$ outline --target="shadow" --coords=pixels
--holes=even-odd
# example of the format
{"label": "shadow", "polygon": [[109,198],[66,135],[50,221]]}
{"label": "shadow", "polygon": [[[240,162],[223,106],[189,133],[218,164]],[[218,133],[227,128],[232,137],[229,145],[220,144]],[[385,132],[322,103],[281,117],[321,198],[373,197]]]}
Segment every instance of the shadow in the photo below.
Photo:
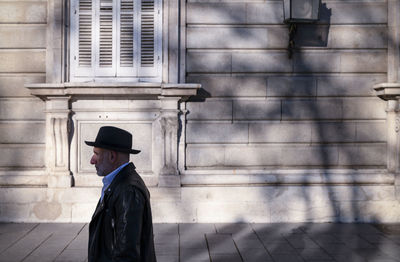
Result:
{"label": "shadow", "polygon": [[[264,224],[260,229],[261,234],[254,230],[259,239],[265,236],[264,248],[274,261],[287,261],[282,258],[274,258],[272,253],[280,255],[280,250],[292,249],[300,261],[318,260],[363,261],[371,258],[398,259],[392,254],[382,252],[381,248],[387,243],[380,238],[382,234],[370,224],[357,223],[378,223],[382,221],[374,200],[384,200],[371,192],[383,190],[388,185],[394,193],[392,184],[377,185],[372,182],[362,182],[363,172],[380,172],[386,168],[386,138],[378,137],[381,131],[385,132],[385,115],[383,106],[374,102],[379,100],[372,92],[373,84],[386,81],[387,72],[377,69],[365,67],[363,60],[356,57],[376,48],[375,44],[364,41],[366,35],[361,36],[351,27],[380,26],[380,22],[373,19],[369,22],[354,16],[340,22],[341,11],[351,8],[361,16],[369,17],[371,9],[363,4],[326,2],[321,5],[320,22],[312,25],[299,25],[295,40],[296,46],[292,60],[288,59],[284,49],[288,43],[287,29],[282,26],[282,21],[272,21],[262,18],[257,25],[263,28],[276,38],[265,38],[263,46],[259,46],[261,31],[252,31],[253,24],[235,16],[225,20],[215,18],[214,23],[207,18],[208,29],[215,27],[230,27],[230,32],[220,31],[232,38],[221,39],[221,35],[214,35],[215,41],[201,46],[193,44],[187,51],[187,82],[199,82],[207,93],[203,100],[190,100],[187,105],[189,109],[187,124],[194,127],[187,134],[186,153],[195,155],[186,162],[186,170],[212,170],[216,173],[226,170],[232,170],[232,177],[240,171],[251,170],[266,174],[274,174],[274,180],[266,179],[257,184],[240,184],[254,191],[256,187],[264,187],[257,200],[265,206],[259,209],[267,210],[265,221],[276,223],[288,221],[301,221],[290,231],[280,232],[278,224]],[[380,113],[375,115],[367,110],[374,104]],[[188,43],[194,42],[196,33],[188,36]],[[247,212],[263,213],[252,206]],[[384,36],[379,48],[387,48]],[[202,19],[193,22],[193,27],[201,25]],[[211,6],[220,7],[220,3],[202,3]],[[235,45],[231,39],[245,39]],[[235,222],[252,220],[244,216]],[[241,214],[244,210],[234,210],[234,214]],[[204,157],[212,151],[212,158]],[[354,55],[354,60],[345,57]],[[227,11],[222,17],[230,16]],[[264,7],[260,13],[271,7]],[[386,52],[378,54],[384,57]]]}
{"label": "shadow", "polygon": [[294,40],[296,47],[300,48],[303,47],[328,47],[328,40],[330,28],[330,24],[331,14],[332,10],[327,8],[327,6],[325,3],[320,5],[320,22],[317,24],[298,24],[295,35]]}

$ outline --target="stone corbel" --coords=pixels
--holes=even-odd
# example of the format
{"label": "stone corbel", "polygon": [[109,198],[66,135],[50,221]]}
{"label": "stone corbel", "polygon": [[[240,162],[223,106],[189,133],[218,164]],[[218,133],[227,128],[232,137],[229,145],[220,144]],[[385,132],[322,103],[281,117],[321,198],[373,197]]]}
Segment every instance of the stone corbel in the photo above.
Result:
{"label": "stone corbel", "polygon": [[48,176],[48,187],[56,188],[61,187],[72,187],[72,178],[69,166],[69,117],[70,113],[69,106],[69,97],[47,97],[46,104],[46,164]]}
{"label": "stone corbel", "polygon": [[178,108],[179,104],[180,97],[166,97],[162,96],[158,98],[161,100],[161,113],[159,119],[161,134],[162,147],[161,154],[161,167],[159,179],[159,187],[179,187],[181,183],[178,168],[178,133],[179,121],[178,117],[180,112]]}

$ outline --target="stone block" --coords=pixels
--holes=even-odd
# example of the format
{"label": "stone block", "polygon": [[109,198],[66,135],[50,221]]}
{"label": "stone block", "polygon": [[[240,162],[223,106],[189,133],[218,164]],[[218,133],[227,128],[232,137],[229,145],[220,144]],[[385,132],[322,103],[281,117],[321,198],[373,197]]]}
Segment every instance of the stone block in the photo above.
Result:
{"label": "stone block", "polygon": [[2,25],[0,28],[0,48],[46,48],[46,25]]}
{"label": "stone block", "polygon": [[356,125],[356,141],[359,142],[386,142],[387,140],[387,127],[385,121],[380,121],[378,122],[357,122]]}
{"label": "stone block", "polygon": [[226,53],[209,51],[210,52],[188,52],[186,57],[187,61],[187,73],[194,72],[200,72],[207,73],[214,72],[212,73],[220,72],[222,73],[227,72],[231,72],[232,64],[232,59],[230,53]]}
{"label": "stone block", "polygon": [[47,21],[47,1],[37,1],[2,1],[0,4],[0,23],[40,23],[45,24]]}
{"label": "stone block", "polygon": [[[0,143],[32,143],[37,144],[45,142],[45,122],[35,122],[6,122],[0,123]],[[36,132],[32,132],[33,129]]]}
{"label": "stone block", "polygon": [[92,216],[95,210],[97,203],[98,202],[89,202],[87,203],[73,203],[71,209],[71,222],[74,223],[86,223],[90,222]]}
{"label": "stone block", "polygon": [[247,21],[246,19],[247,24],[281,24],[283,20],[283,4],[278,2],[272,2],[258,3],[247,3],[246,15]]}
{"label": "stone block", "polygon": [[46,200],[46,193],[47,193],[45,188],[1,188],[0,193],[0,203],[5,204],[26,204],[43,201]]}
{"label": "stone block", "polygon": [[0,178],[0,185],[3,186],[7,187],[16,186],[24,186],[28,185],[33,186],[42,186],[42,187],[47,185],[48,179],[46,175],[44,175],[45,171],[44,170],[37,172],[33,171],[24,172],[23,170],[22,172],[18,171],[16,173],[8,171],[9,172],[5,171],[6,175],[1,175]]}
{"label": "stone block", "polygon": [[341,119],[343,116],[342,107],[342,103],[340,99],[322,99],[318,100],[308,99],[301,99],[297,100],[282,100],[282,119],[286,120],[315,119]]}
{"label": "stone block", "polygon": [[236,124],[214,123],[210,124],[206,123],[188,123],[186,129],[186,142],[189,143],[248,143],[248,124]]}
{"label": "stone block", "polygon": [[190,223],[197,223],[196,208],[193,203],[187,202],[151,202],[152,207],[153,223],[179,223],[183,222]]}
{"label": "stone block", "polygon": [[259,51],[255,52],[232,52],[232,72],[242,73],[269,72],[277,73],[280,72],[292,72],[292,60],[289,59],[286,51],[274,51],[262,52]]}
{"label": "stone block", "polygon": [[28,168],[26,167],[33,168],[44,167],[45,155],[45,145],[25,144],[16,145],[10,144],[4,144],[0,146],[0,155],[2,156],[0,159],[0,166],[5,167],[23,167]]}
{"label": "stone block", "polygon": [[387,30],[385,27],[373,25],[359,26],[361,25],[347,25],[345,26],[330,26],[329,32],[328,47],[333,48],[361,48],[365,49],[372,48],[387,48]]}
{"label": "stone block", "polygon": [[270,119],[281,120],[281,102],[278,100],[274,100],[265,99],[261,100],[237,100],[233,101],[233,120],[263,120]]}
{"label": "stone block", "polygon": [[396,200],[395,191],[394,186],[390,185],[379,185],[375,186],[371,185],[372,186],[338,186],[330,187],[325,189],[329,194],[333,202],[334,201],[342,201],[340,202],[347,201],[392,201]]}
{"label": "stone block", "polygon": [[258,167],[263,166],[276,166],[281,164],[282,158],[282,151],[281,147],[277,146],[255,145],[247,146],[230,146],[225,148],[225,166],[238,167],[243,167],[254,166]]}
{"label": "stone block", "polygon": [[53,221],[62,222],[71,222],[71,204],[55,202],[51,201],[43,201],[32,204],[30,211],[30,216],[33,221],[50,222],[55,222]]}
{"label": "stone block", "polygon": [[149,187],[150,194],[151,198],[151,201],[172,201],[170,202],[176,201],[180,201],[181,199],[181,190],[178,188],[165,188],[153,187]]}
{"label": "stone block", "polygon": [[186,5],[187,11],[187,16],[186,14],[188,24],[242,24],[246,23],[246,12],[243,10],[246,10],[246,3],[189,3]]}
{"label": "stone block", "polygon": [[14,75],[4,75],[0,76],[0,96],[2,97],[13,96],[11,97],[24,96],[30,96],[30,92],[26,87],[25,89],[24,84],[33,83],[44,83],[45,81],[45,77],[43,74],[42,76],[38,75],[32,75],[16,74]]}
{"label": "stone block", "polygon": [[215,100],[211,101],[209,100],[204,102],[193,102],[187,103],[187,107],[188,111],[187,118],[189,120],[232,120],[232,102],[228,100]]}
{"label": "stone block", "polygon": [[340,212],[340,222],[345,222],[347,223],[357,221],[355,222],[374,223],[395,223],[399,221],[400,217],[400,206],[398,201],[351,201],[349,202],[341,202],[337,205]]}
{"label": "stone block", "polygon": [[46,52],[42,50],[0,50],[0,59],[3,63],[0,63],[0,73],[17,73],[21,72],[28,73],[41,73],[45,72],[45,62]]}
{"label": "stone block", "polygon": [[338,149],[336,146],[320,145],[311,146],[307,145],[291,145],[289,146],[283,146],[281,150],[281,165],[285,167],[292,166],[304,166],[308,167],[313,166],[320,166],[324,167],[329,166],[334,166],[338,164]]}
{"label": "stone block", "polygon": [[355,146],[356,145],[350,146],[341,146],[339,149],[339,166],[366,166],[385,167],[387,162],[386,158],[387,148],[386,144],[382,143],[382,144],[359,145]]}
{"label": "stone block", "polygon": [[342,100],[343,106],[343,119],[365,119],[369,120],[376,119],[386,119],[386,101],[374,98],[349,98]]}
{"label": "stone block", "polygon": [[310,124],[292,123],[269,123],[265,124],[249,124],[249,143],[261,143],[259,142],[267,143],[290,143],[301,142],[305,143],[307,142],[311,142],[311,129],[314,127]]}
{"label": "stone block", "polygon": [[332,24],[387,24],[387,2],[338,2],[330,1],[322,5],[321,22],[329,22]]}
{"label": "stone block", "polygon": [[341,122],[328,122],[330,123],[322,122],[314,122],[312,129],[312,143],[331,142],[356,142],[356,127],[355,123]]}
{"label": "stone block", "polygon": [[0,99],[0,119],[5,120],[44,120],[44,104],[41,100],[33,98],[34,99],[14,99],[10,98],[8,99]]}
{"label": "stone block", "polygon": [[309,24],[304,24],[302,25],[298,25],[294,41],[297,47],[322,47],[334,49],[358,49],[362,48],[364,49],[387,48],[386,28],[379,25],[343,25]]}
{"label": "stone block", "polygon": [[189,167],[201,167],[222,166],[224,163],[224,146],[198,146],[188,145],[186,151],[186,165]]}
{"label": "stone block", "polygon": [[340,54],[340,72],[356,72],[381,73],[385,73],[387,70],[387,51],[378,51],[368,50],[364,51],[354,52],[356,51],[348,52],[344,52]]}
{"label": "stone block", "polygon": [[0,205],[0,212],[1,216],[0,220],[3,222],[22,222],[26,223],[33,222],[70,222],[71,208],[70,204],[63,204],[52,202],[40,201],[42,202],[30,203],[9,203]]}
{"label": "stone block", "polygon": [[270,215],[270,222],[275,223],[289,222],[291,223],[311,221],[319,223],[334,221],[338,215],[338,211],[333,204],[329,202],[321,203],[316,204],[311,201],[309,201],[303,197],[299,199],[297,198],[293,198],[289,201],[284,202],[278,201],[273,201],[270,205],[271,214]]}
{"label": "stone block", "polygon": [[29,219],[30,207],[30,203],[17,204],[19,203],[8,203],[6,204],[1,204],[0,207],[0,215],[1,213],[0,221],[3,222],[12,222],[16,223],[21,222],[19,223],[26,222],[34,222],[30,220]]}
{"label": "stone block", "polygon": [[353,74],[355,75],[345,76],[344,75],[327,77],[326,76],[317,78],[317,92],[318,96],[375,96],[375,92],[373,89],[373,85],[378,83],[382,83],[388,80],[386,76],[382,74],[378,75],[360,75]]}
{"label": "stone block", "polygon": [[[226,187],[221,186],[219,187],[215,186],[211,187],[204,186],[202,187],[182,187],[182,197],[185,201],[189,201],[193,203],[203,202],[212,203],[228,203],[251,202],[256,201],[260,199],[266,200],[272,200],[275,196],[275,192],[272,187],[265,187],[247,186],[249,187],[244,186]],[[228,183],[230,181],[225,181]]]}
{"label": "stone block", "polygon": [[314,72],[314,73],[318,72],[322,73],[323,72],[329,72],[331,73],[336,72],[340,72],[341,66],[341,60],[339,52],[305,51],[300,52],[302,53],[295,53],[293,58],[294,60],[294,72]]}
{"label": "stone block", "polygon": [[254,48],[260,49],[263,48],[271,48],[268,44],[269,34],[267,28],[255,28],[233,27],[211,27],[187,27],[187,48],[212,48],[217,49]]}
{"label": "stone block", "polygon": [[276,77],[272,76],[268,77],[267,92],[267,97],[274,96],[307,96],[305,97],[312,96],[316,96],[316,79],[313,77],[296,77],[298,76],[290,77],[280,76]]}
{"label": "stone block", "polygon": [[202,87],[207,94],[212,97],[238,97],[243,96],[266,97],[267,81],[267,77],[247,76],[231,76],[221,75],[217,76],[209,75],[190,75],[186,78],[187,82],[194,83],[200,83]]}
{"label": "stone block", "polygon": [[86,188],[72,187],[60,189],[56,188],[47,188],[47,194],[48,200],[56,201],[62,203],[80,204],[95,203],[99,200],[101,193],[101,187],[90,187]]}

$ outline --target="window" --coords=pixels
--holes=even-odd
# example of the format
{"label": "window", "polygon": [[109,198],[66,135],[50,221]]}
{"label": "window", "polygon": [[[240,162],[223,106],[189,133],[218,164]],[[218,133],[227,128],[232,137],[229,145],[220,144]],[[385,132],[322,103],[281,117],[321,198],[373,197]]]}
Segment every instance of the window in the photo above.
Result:
{"label": "window", "polygon": [[70,81],[142,81],[161,82],[161,33],[161,7],[160,0],[71,0],[71,29],[70,34],[71,38],[70,53]]}

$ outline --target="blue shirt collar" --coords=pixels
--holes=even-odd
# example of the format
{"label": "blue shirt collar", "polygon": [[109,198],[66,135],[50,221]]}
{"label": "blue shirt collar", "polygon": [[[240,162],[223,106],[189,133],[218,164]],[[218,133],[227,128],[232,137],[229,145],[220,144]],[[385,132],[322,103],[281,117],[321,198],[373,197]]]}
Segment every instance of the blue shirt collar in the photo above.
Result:
{"label": "blue shirt collar", "polygon": [[103,200],[105,190],[107,189],[112,182],[113,180],[116,176],[125,166],[129,164],[129,162],[123,164],[113,171],[107,175],[102,179],[103,185],[102,191],[101,194],[101,200]]}

